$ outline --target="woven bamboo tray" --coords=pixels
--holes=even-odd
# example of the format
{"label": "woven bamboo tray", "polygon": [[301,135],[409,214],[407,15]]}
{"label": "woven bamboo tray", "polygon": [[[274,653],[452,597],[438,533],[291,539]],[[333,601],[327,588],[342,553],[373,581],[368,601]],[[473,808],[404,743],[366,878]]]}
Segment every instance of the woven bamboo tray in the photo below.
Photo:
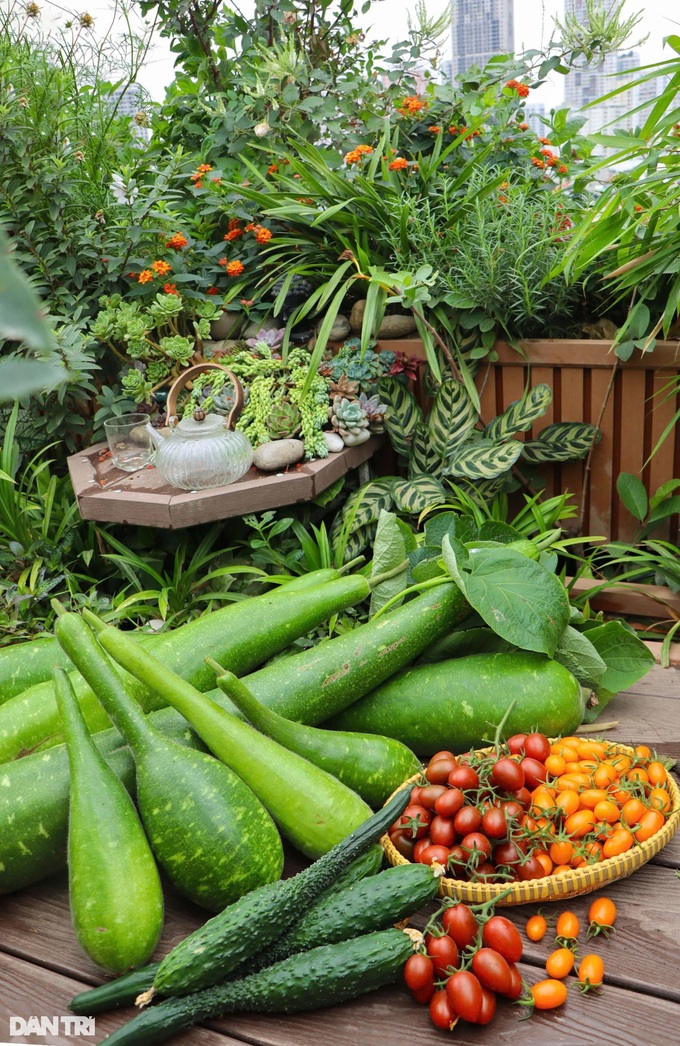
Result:
{"label": "woven bamboo tray", "polygon": [[[635,846],[625,853],[591,865],[585,865],[559,875],[510,884],[475,883],[441,877],[439,889],[440,895],[471,904],[479,904],[506,895],[498,900],[498,906],[550,901],[590,893],[618,879],[627,877],[655,856],[671,839],[680,825],[680,790],[671,775],[666,771],[665,787],[671,797],[671,809],[664,826],[648,840]],[[399,853],[386,834],[380,840],[390,865],[408,864],[408,860]],[[634,755],[634,750],[626,745],[612,744],[611,748],[617,754]],[[422,775],[416,774],[404,784],[417,782]],[[494,749],[481,749],[484,754]]]}

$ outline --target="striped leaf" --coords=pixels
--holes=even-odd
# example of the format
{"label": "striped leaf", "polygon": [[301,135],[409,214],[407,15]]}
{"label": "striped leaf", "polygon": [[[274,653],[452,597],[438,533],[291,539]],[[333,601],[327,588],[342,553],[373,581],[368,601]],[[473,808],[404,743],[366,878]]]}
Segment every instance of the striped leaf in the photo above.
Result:
{"label": "striped leaf", "polygon": [[597,427],[586,423],[568,422],[560,422],[548,426],[540,432],[537,439],[522,445],[523,456],[525,460],[533,464],[546,462],[569,461],[585,458],[594,442],[598,443],[602,435]]}
{"label": "striped leaf", "polygon": [[428,431],[430,443],[434,452],[441,458],[448,458],[467,438],[470,430],[477,421],[477,414],[464,385],[454,380],[447,380],[439,388],[428,421]]}
{"label": "striped leaf", "polygon": [[385,426],[394,450],[401,456],[408,458],[411,450],[411,445],[418,423],[422,421],[422,413],[414,395],[408,387],[393,377],[385,376],[378,381],[376,390],[382,403],[386,404],[389,408],[385,421]]}
{"label": "striped leaf", "polygon": [[462,491],[466,494],[478,505],[485,507],[491,502],[496,495],[502,492],[505,486],[506,476],[504,474],[499,477],[493,479],[474,482],[470,480],[462,479],[457,479],[454,488],[457,492]]}
{"label": "striped leaf", "polygon": [[501,442],[520,432],[527,432],[536,420],[543,417],[552,400],[552,392],[549,386],[544,384],[539,384],[527,392],[521,400],[515,401],[500,415],[493,419],[485,428],[483,435],[494,442]]}
{"label": "striped leaf", "polygon": [[392,494],[396,508],[400,512],[407,514],[418,515],[427,508],[444,502],[446,497],[445,489],[436,479],[425,475],[420,475],[411,480],[401,480],[394,483],[392,489]]}
{"label": "striped leaf", "polygon": [[429,436],[428,426],[421,420],[416,427],[411,447],[409,462],[409,479],[422,474],[429,475],[441,472],[443,462],[440,456],[434,453]]}
{"label": "striped leaf", "polygon": [[511,440],[502,444],[495,444],[485,440],[476,440],[468,443],[458,449],[446,468],[446,473],[454,477],[465,477],[475,480],[495,479],[507,471],[515,462],[522,451],[523,444],[518,441]]}
{"label": "striped leaf", "polygon": [[347,540],[343,557],[343,563],[347,563],[361,555],[364,550],[372,546],[377,526],[377,521],[364,527],[360,527],[352,532]]}

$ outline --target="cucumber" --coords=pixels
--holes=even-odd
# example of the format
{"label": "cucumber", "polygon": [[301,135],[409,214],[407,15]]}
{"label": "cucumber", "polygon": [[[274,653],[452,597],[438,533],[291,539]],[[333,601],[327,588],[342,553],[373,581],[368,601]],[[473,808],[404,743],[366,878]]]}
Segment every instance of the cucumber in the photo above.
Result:
{"label": "cucumber", "polygon": [[[93,1015],[113,1009],[132,1005],[139,994],[150,989],[160,964],[155,963],[80,994],[73,998],[69,1004],[71,1012],[81,1015]],[[374,845],[350,865],[331,886],[322,893],[308,914],[322,906],[333,911],[335,898],[367,876],[375,876],[382,864],[383,852],[379,845]],[[257,958],[235,971],[235,976],[242,969],[246,972],[251,972],[279,960],[273,957],[274,949],[281,959],[278,942],[258,963]],[[297,930],[297,925],[281,942],[289,939]]]}
{"label": "cucumber", "polygon": [[62,668],[54,668],[56,698],[63,721],[70,768],[71,789],[68,849],[70,910],[76,937],[82,949],[97,965],[110,972],[119,973],[146,963],[157,945],[163,926],[163,893],[156,865],[132,801],[91,740],[67,675]]}
{"label": "cucumber", "polygon": [[395,981],[414,949],[411,937],[403,930],[389,929],[335,944],[323,946],[290,958],[251,976],[181,998],[167,1000],[139,1015],[103,1041],[111,1046],[152,1046],[204,1020],[230,1013],[295,1013],[337,1004]]}
{"label": "cucumber", "polygon": [[[172,632],[143,637],[143,644],[170,668],[179,672],[199,689],[207,690],[214,686],[214,675],[204,662],[205,655],[210,655],[239,675],[251,670],[333,615],[367,597],[370,585],[362,575],[353,575],[311,589],[299,584],[299,578],[289,582],[282,590],[246,599],[206,615]],[[33,687],[0,706],[0,764],[36,749],[59,743],[62,739],[52,680]],[[110,719],[88,686],[76,674],[72,682],[90,732],[106,729],[110,725]],[[131,678],[127,678],[130,691],[146,711],[159,707],[159,699]],[[290,599],[291,589],[296,599]]]}
{"label": "cucumber", "polygon": [[[291,752],[232,715],[166,667],[117,629],[107,626],[98,635],[99,642],[118,664],[160,695],[186,718],[215,756],[248,784],[272,816],[285,836],[304,854],[313,858],[319,857],[339,842],[370,815],[370,809],[361,798],[335,778],[295,753]],[[217,681],[229,696],[243,686],[234,674],[226,671]],[[223,671],[216,662],[211,662],[219,673]]]}
{"label": "cucumber", "polygon": [[457,586],[445,582],[375,620],[357,627],[342,635],[245,676],[244,681],[257,700],[289,720],[316,726],[354,702],[415,659],[431,643],[449,631],[471,611]]}
{"label": "cucumber", "polygon": [[400,673],[327,723],[328,728],[386,733],[398,739],[426,758],[442,748],[460,752],[482,745],[493,736],[494,727],[514,700],[515,704],[505,725],[506,736],[537,729],[551,737],[571,733],[582,720],[584,709],[583,692],[574,676],[560,664],[540,654],[523,652],[480,654],[413,668]]}
{"label": "cucumber", "polygon": [[[279,878],[283,864],[282,844],[274,823],[247,785],[225,766],[208,755],[171,742],[155,729],[129,694],[110,665],[90,629],[79,615],[67,612],[56,621],[56,636],[75,666],[92,687],[132,749],[135,758],[137,803],[152,851],[176,888],[196,903],[211,910],[218,910],[256,887]],[[129,641],[142,657],[150,656],[142,648]]]}
{"label": "cucumber", "polygon": [[[240,685],[222,689],[256,728],[290,750],[304,757],[351,788],[374,808],[381,806],[400,784],[421,768],[420,760],[405,746],[390,738],[377,735],[324,730],[293,722],[279,715],[259,702],[242,680]],[[212,662],[212,667],[220,672],[219,666]]]}
{"label": "cucumber", "polygon": [[398,792],[386,805],[319,860],[293,877],[261,887],[223,911],[177,945],[163,960],[154,981],[152,994],[181,995],[216,983],[237,967],[284,934],[351,863],[381,836],[406,807],[414,786],[409,785]]}
{"label": "cucumber", "polygon": [[71,671],[73,667],[59,646],[55,638],[47,635],[45,637],[15,644],[0,648],[0,705],[34,685],[50,679],[53,666],[59,666]]}

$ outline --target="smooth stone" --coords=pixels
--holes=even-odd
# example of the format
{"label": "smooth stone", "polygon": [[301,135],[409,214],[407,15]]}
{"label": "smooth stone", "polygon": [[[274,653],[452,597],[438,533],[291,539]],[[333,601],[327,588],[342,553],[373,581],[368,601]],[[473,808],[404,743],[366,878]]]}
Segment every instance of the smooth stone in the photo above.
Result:
{"label": "smooth stone", "polygon": [[253,455],[253,464],[262,471],[276,471],[298,462],[304,454],[304,441],[293,439],[283,439],[269,442],[261,445],[256,448]]}
{"label": "smooth stone", "polygon": [[342,437],[337,432],[324,432],[323,435],[329,451],[331,453],[336,453],[342,451],[345,445]]}
{"label": "smooth stone", "polygon": [[211,338],[215,341],[220,341],[234,336],[237,332],[242,323],[243,319],[238,313],[223,311],[218,318],[212,321],[210,327]]}
{"label": "smooth stone", "polygon": [[342,437],[345,446],[351,447],[359,445],[367,441],[371,436],[369,429],[362,429],[356,434],[349,433],[345,436]]}
{"label": "smooth stone", "polygon": [[[380,338],[391,339],[404,337],[418,330],[412,313],[403,313],[405,314],[386,315],[383,319],[377,335]],[[353,305],[350,317],[350,325],[353,332],[359,333],[362,327],[366,301],[362,298]]]}
{"label": "smooth stone", "polygon": [[217,362],[221,356],[229,354],[238,343],[232,339],[223,339],[221,340],[211,340],[203,342],[202,358],[207,362],[212,362],[217,356]]}
{"label": "smooth stone", "polygon": [[270,315],[257,321],[249,324],[242,333],[241,337],[244,339],[254,338],[260,331],[271,330],[276,330],[286,325],[281,317],[275,317]]}
{"label": "smooth stone", "polygon": [[[350,332],[351,328],[349,318],[339,313],[334,323],[328,336],[328,341],[341,341],[345,339]],[[323,320],[315,326],[315,335],[318,336]]]}

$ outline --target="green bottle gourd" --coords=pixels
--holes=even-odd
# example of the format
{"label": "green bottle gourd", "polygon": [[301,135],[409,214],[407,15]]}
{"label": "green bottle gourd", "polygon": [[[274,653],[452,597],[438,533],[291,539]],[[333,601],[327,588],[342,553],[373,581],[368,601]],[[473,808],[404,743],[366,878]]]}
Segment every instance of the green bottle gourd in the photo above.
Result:
{"label": "green bottle gourd", "polygon": [[[135,758],[138,807],[153,853],[177,889],[196,903],[210,910],[220,910],[256,887],[279,879],[283,865],[283,851],[280,837],[271,818],[249,787],[228,768],[209,755],[173,743],[156,730],[129,694],[85,622],[77,614],[66,613],[57,619],[55,630],[60,644],[94,691],[128,743]],[[150,657],[132,642],[143,658]]]}
{"label": "green bottle gourd", "polygon": [[[239,686],[232,685],[224,691],[239,709],[256,728],[288,749],[307,759],[355,791],[374,808],[380,807],[403,782],[421,769],[421,762],[411,750],[400,742],[378,734],[325,730],[298,723],[281,716],[258,701],[242,680]],[[211,658],[206,658],[218,677],[223,674],[222,668]]]}
{"label": "green bottle gourd", "polygon": [[[328,851],[371,815],[371,809],[358,795],[332,776],[298,755],[288,750],[229,713],[162,664],[115,628],[106,627],[98,635],[99,642],[118,664],[157,692],[186,718],[211,751],[249,785],[270,813],[286,837],[306,856],[317,858]],[[226,673],[217,680],[229,697],[240,684],[232,673]]]}
{"label": "green bottle gourd", "polygon": [[64,726],[71,778],[70,819],[68,840],[69,892],[72,921],[79,944],[90,958],[107,972],[120,973],[144,964],[152,954],[158,942],[163,926],[163,896],[158,870],[130,796],[101,756],[90,737],[66,673],[58,667],[53,670],[56,697]]}

